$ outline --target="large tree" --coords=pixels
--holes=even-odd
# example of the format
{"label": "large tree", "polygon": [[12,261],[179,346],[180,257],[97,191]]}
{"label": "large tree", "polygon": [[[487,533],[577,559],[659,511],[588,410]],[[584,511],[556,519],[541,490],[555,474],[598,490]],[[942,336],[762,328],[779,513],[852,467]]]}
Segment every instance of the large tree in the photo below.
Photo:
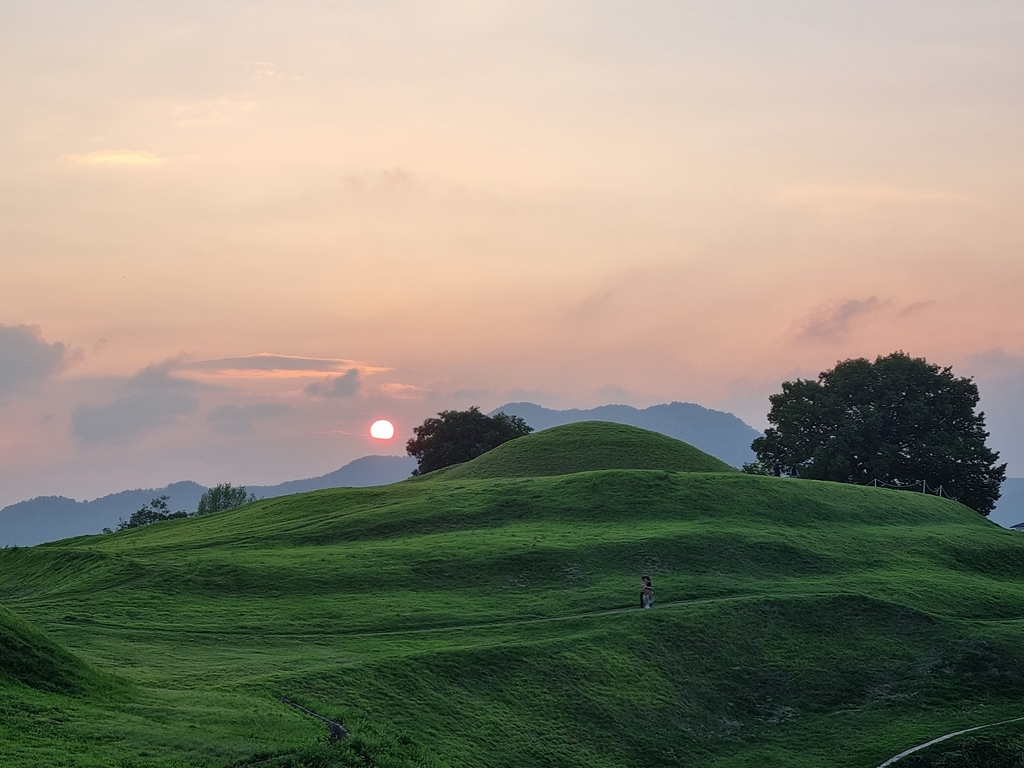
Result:
{"label": "large tree", "polygon": [[776,462],[785,468],[798,467],[801,477],[864,484],[876,481],[904,485],[926,483],[928,488],[938,488],[986,516],[998,500],[1006,465],[995,465],[999,454],[987,448],[984,412],[974,412],[979,400],[978,388],[971,379],[955,377],[949,367],[943,368],[899,351],[871,362],[863,358],[843,361],[814,380],[783,381],[781,393],[770,396],[769,429],[751,445],[762,468],[772,467]]}
{"label": "large tree", "polygon": [[421,475],[451,465],[468,461],[503,443],[533,431],[522,418],[501,413],[490,416],[481,413],[476,405],[465,411],[446,410],[438,413],[438,418],[427,418],[422,425],[413,429],[415,436],[407,442],[407,453],[417,459],[418,466],[413,475]]}

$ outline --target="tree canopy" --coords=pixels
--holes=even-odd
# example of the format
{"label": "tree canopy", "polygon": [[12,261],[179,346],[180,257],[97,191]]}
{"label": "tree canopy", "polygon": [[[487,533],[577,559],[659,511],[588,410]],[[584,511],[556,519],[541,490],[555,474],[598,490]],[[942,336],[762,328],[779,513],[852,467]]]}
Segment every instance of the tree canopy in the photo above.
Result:
{"label": "tree canopy", "polygon": [[949,367],[943,368],[900,351],[872,361],[863,358],[846,360],[812,380],[785,381],[781,393],[770,396],[769,429],[751,444],[763,469],[778,463],[785,468],[797,467],[801,477],[864,484],[879,482],[902,485],[926,483],[927,487],[939,489],[986,516],[998,500],[1006,465],[995,465],[999,454],[987,448],[984,413],[974,411],[979,401],[978,389],[971,379],[955,377]]}
{"label": "tree canopy", "polygon": [[122,531],[165,520],[184,518],[189,516],[186,511],[170,512],[167,503],[170,497],[166,495],[162,495],[153,499],[131,515],[128,520],[120,519],[116,531]]}
{"label": "tree canopy", "polygon": [[[256,500],[255,494],[248,494],[244,486],[233,487],[231,483],[223,483],[207,490],[200,499],[197,510],[191,514],[185,511],[170,512],[167,503],[170,497],[164,494],[153,499],[130,516],[128,520],[120,519],[115,531],[123,531],[166,520],[192,517],[233,508]],[[104,528],[103,533],[112,533],[111,528]]]}
{"label": "tree canopy", "polygon": [[231,483],[221,483],[206,491],[199,501],[195,515],[203,515],[236,507],[256,500],[255,494],[248,494],[244,486],[233,487]]}
{"label": "tree canopy", "polygon": [[481,413],[477,405],[463,411],[447,410],[438,413],[438,418],[427,418],[423,424],[413,429],[415,437],[407,442],[407,453],[417,459],[418,466],[413,475],[421,475],[448,466],[468,461],[510,440],[528,434],[533,431],[522,418],[501,413],[490,416]]}

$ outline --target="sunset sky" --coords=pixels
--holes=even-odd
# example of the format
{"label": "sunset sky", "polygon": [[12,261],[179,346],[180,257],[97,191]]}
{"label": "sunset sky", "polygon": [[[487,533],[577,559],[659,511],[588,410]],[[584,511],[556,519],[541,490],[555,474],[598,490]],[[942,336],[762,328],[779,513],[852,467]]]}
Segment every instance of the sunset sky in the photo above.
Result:
{"label": "sunset sky", "polygon": [[[904,351],[976,378],[995,446],[1015,476],[1024,476],[1024,3],[1017,2],[803,2],[607,0],[588,2],[65,2],[0,0],[0,506],[41,494],[83,498],[181,480],[266,484],[325,473],[368,453],[401,453],[414,425],[441,409],[529,400],[553,408],[688,401],[735,413],[759,429],[781,380],[815,375],[844,358]],[[399,431],[390,443],[369,438],[369,424],[390,417]]]}

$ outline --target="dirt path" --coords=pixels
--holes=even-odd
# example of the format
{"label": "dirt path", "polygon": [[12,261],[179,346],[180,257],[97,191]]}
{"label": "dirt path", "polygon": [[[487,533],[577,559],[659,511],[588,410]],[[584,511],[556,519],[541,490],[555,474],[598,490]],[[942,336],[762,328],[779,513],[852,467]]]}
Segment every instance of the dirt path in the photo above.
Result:
{"label": "dirt path", "polygon": [[349,734],[348,730],[342,725],[332,721],[286,698],[280,698],[280,702],[324,723],[327,727],[330,741],[347,738]]}
{"label": "dirt path", "polygon": [[[298,638],[303,637],[375,637],[444,632],[575,620],[641,611],[639,607],[626,607],[571,614],[515,619],[507,619],[461,624],[449,624],[430,627],[387,630],[369,630],[302,632],[278,632],[259,630],[260,637],[274,637]],[[831,593],[822,592],[815,594],[807,593],[787,594],[752,594],[724,596],[654,604],[653,611],[704,604],[754,600],[784,599],[790,597],[829,596],[846,594],[841,592]],[[192,627],[185,629],[177,626],[150,626],[136,631],[159,633],[224,636],[235,635],[249,635],[257,631],[252,629],[234,630],[226,628]],[[78,618],[75,625],[86,625],[115,630],[125,629],[123,624],[110,621]]]}
{"label": "dirt path", "polygon": [[[643,611],[638,607],[628,607],[546,617],[502,620],[498,621],[451,625],[423,628],[416,628],[393,630],[341,632],[332,634],[345,637],[368,637],[431,633],[510,626],[573,620]],[[778,598],[786,595],[751,594],[697,599],[657,604],[651,610],[657,611],[670,608],[712,603]]]}
{"label": "dirt path", "polygon": [[880,764],[877,768],[885,768],[892,765],[903,758],[918,751],[952,738],[961,735],[975,731],[1024,720],[1024,716],[1011,719],[964,729],[946,734],[906,750],[900,753]]}

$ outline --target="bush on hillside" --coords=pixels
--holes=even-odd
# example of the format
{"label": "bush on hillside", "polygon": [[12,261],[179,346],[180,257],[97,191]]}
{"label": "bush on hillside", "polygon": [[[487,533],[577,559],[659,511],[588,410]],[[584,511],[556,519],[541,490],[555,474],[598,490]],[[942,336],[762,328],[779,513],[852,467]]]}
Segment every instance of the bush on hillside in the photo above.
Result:
{"label": "bush on hillside", "polygon": [[167,503],[169,496],[161,495],[142,507],[131,515],[128,520],[120,519],[116,531],[122,531],[165,520],[184,518],[189,516],[186,511],[169,512]]}
{"label": "bush on hillside", "polygon": [[[185,511],[170,512],[167,503],[170,497],[164,494],[153,499],[130,516],[128,520],[120,519],[115,531],[123,531],[166,520],[178,519],[207,514],[233,508],[256,500],[255,494],[248,494],[244,486],[234,487],[229,483],[224,483],[211,488],[201,497],[196,512],[190,514]],[[105,527],[102,533],[112,533],[111,529]]]}
{"label": "bush on hillside", "polygon": [[847,360],[820,374],[816,380],[783,381],[781,393],[770,396],[769,428],[751,444],[761,466],[798,467],[800,477],[863,484],[877,482],[899,486],[938,489],[987,516],[999,497],[1006,465],[996,465],[999,455],[987,447],[984,414],[974,412],[979,400],[978,387],[968,378],[956,378],[950,370],[898,352],[871,362],[864,358]]}
{"label": "bush on hillside", "polygon": [[436,418],[427,418],[422,425],[413,429],[415,436],[407,442],[407,453],[417,459],[418,466],[412,475],[421,475],[449,466],[471,460],[504,443],[533,431],[521,417],[498,413],[491,417],[481,413],[477,405],[465,411],[441,411]]}
{"label": "bush on hillside", "polygon": [[237,507],[256,500],[255,494],[248,494],[244,486],[233,487],[231,483],[223,483],[215,486],[204,493],[198,504],[195,515],[204,515]]}

